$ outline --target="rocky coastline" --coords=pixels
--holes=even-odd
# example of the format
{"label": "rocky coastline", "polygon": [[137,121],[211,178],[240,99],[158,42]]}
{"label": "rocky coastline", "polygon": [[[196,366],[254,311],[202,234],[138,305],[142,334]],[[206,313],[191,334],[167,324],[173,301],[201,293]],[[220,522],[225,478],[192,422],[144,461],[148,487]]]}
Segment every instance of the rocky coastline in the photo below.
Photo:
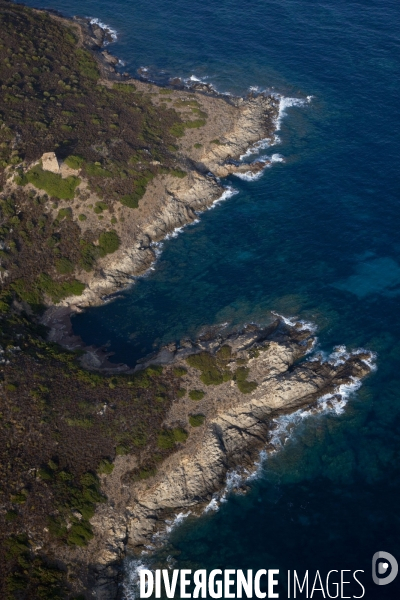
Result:
{"label": "rocky coastline", "polygon": [[[231,192],[219,180],[231,174],[258,174],[272,162],[267,158],[245,163],[241,158],[261,141],[273,142],[280,115],[280,97],[266,94],[250,94],[244,99],[219,94],[209,85],[197,82],[190,86],[178,79],[164,89],[142,78],[134,79],[117,71],[119,61],[109,53],[105,45],[113,36],[92,19],[67,19],[52,12],[52,18],[75,29],[80,47],[95,55],[101,76],[89,85],[112,90],[115,82],[146,98],[147,117],[166,108],[168,102],[180,116],[168,129],[179,126],[174,147],[162,165],[145,147],[125,161],[126,172],[135,158],[135,185],[150,172],[145,191],[135,205],[119,203],[117,191],[111,200],[90,183],[90,170],[107,179],[118,160],[101,163],[97,158],[109,158],[111,143],[85,161],[59,162],[52,151],[47,154],[58,183],[70,177],[76,184],[71,197],[61,195],[54,204],[40,198],[32,182],[24,179],[30,169],[46,167],[42,160],[23,161],[4,167],[4,193],[31,193],[43,227],[49,227],[48,247],[59,253],[61,222],[85,247],[98,250],[101,233],[111,228],[119,245],[109,252],[98,252],[87,270],[80,267],[81,254],[75,262],[57,257],[57,279],[39,277],[39,288],[22,289],[23,277],[15,281],[13,291],[25,293],[19,300],[10,294],[11,310],[18,316],[21,330],[35,320],[31,305],[39,305],[37,291],[44,293],[48,308],[41,320],[51,331],[46,342],[41,329],[17,334],[31,353],[26,360],[33,372],[28,385],[16,383],[11,362],[7,392],[12,414],[17,393],[29,398],[25,406],[48,412],[40,421],[41,437],[52,437],[39,460],[28,472],[31,482],[51,498],[62,479],[75,482],[74,494],[89,494],[91,505],[49,504],[43,510],[43,519],[51,514],[53,533],[42,522],[31,535],[35,551],[48,552],[62,564],[72,591],[105,600],[121,599],[121,563],[128,554],[140,555],[144,547],[162,542],[167,520],[183,509],[199,515],[211,501],[217,501],[233,468],[251,472],[261,450],[275,450],[271,441],[276,418],[302,410],[316,413],[333,406],[341,397],[343,386],[352,386],[370,373],[373,357],[366,351],[348,353],[339,358],[308,357],[317,342],[312,328],[303,323],[289,323],[278,317],[266,328],[251,325],[231,334],[215,327],[194,341],[186,340],[165,347],[133,369],[109,363],[106,350],[83,346],[82,340],[72,332],[70,314],[100,304],[144,274],[156,259],[155,245],[177,229],[195,221],[200,213]],[[81,441],[93,431],[92,446],[104,424],[108,447],[86,465],[91,450],[81,459],[85,463],[77,474],[61,469],[52,449],[75,434]],[[138,421],[149,430],[143,415],[151,402],[154,409],[151,439],[129,436],[135,420],[113,412],[141,402]],[[45,359],[62,382],[67,379],[61,401],[46,385],[47,371],[40,366]],[[68,283],[61,276],[75,276],[81,294],[50,302],[52,292],[56,298]],[[75,364],[76,357],[47,345],[48,340],[73,350],[84,349],[80,370]],[[35,222],[29,221],[21,239],[31,242],[27,231],[35,231]],[[69,393],[70,382],[76,383],[80,376],[80,388]],[[20,219],[7,204],[15,225],[20,226]],[[40,378],[39,370],[44,381],[33,390],[32,380]],[[125,382],[103,375],[128,375]],[[30,492],[21,485],[23,505]],[[98,406],[98,393],[106,394],[104,404]],[[75,532],[85,524],[84,539]],[[101,127],[101,119],[95,114],[93,125]],[[92,65],[87,61],[80,68],[92,71]],[[21,347],[9,344],[11,351],[22,352]],[[17,429],[21,424],[14,414],[12,422]],[[18,378],[25,373],[21,358]],[[77,404],[74,395],[86,396]],[[117,124],[110,122],[113,131],[119,130]],[[89,403],[89,392],[97,396]],[[132,109],[140,112],[131,98]],[[26,429],[36,431],[30,422]]]}
{"label": "rocky coastline", "polygon": [[[119,60],[110,53],[105,45],[112,41],[110,33],[92,20],[75,17],[71,20],[53,13],[53,18],[74,26],[79,35],[80,44],[91,51],[99,65],[102,85],[112,86],[114,81],[122,81],[127,85],[134,85],[138,91],[153,95],[155,107],[166,99],[184,107],[186,103],[196,102],[201,113],[207,115],[204,125],[197,129],[187,129],[179,144],[179,150],[176,157],[176,167],[184,170],[188,175],[183,179],[177,179],[168,175],[157,176],[147,187],[146,192],[140,204],[139,214],[133,219],[129,208],[121,213],[124,222],[115,227],[121,241],[120,247],[115,253],[100,260],[93,273],[87,274],[80,272],[78,277],[87,285],[82,295],[65,298],[57,307],[51,306],[44,317],[44,322],[51,327],[54,340],[71,347],[68,331],[71,327],[65,326],[65,340],[61,334],[60,322],[65,322],[66,307],[72,312],[103,303],[104,299],[132,283],[136,277],[144,274],[156,260],[156,245],[175,230],[195,221],[199,213],[211,207],[216,200],[229,195],[229,190],[221,184],[220,179],[234,173],[257,174],[271,164],[269,159],[258,159],[253,162],[242,162],[240,158],[261,140],[273,143],[280,107],[280,100],[278,96],[250,93],[245,99],[217,93],[210,85],[195,81],[188,83],[176,78],[171,79],[168,88],[162,88],[167,94],[160,98],[157,93],[160,88],[139,75],[133,80],[128,73],[120,74],[117,69]],[[92,194],[90,200],[95,203],[97,198]]]}
{"label": "rocky coastline", "polygon": [[[182,511],[200,515],[211,500],[217,501],[225,487],[228,473],[233,469],[249,474],[253,471],[261,450],[275,451],[271,440],[277,418],[303,410],[312,414],[332,409],[341,398],[343,386],[353,385],[372,371],[373,356],[367,351],[352,352],[339,360],[334,355],[325,361],[321,357],[305,360],[315,343],[314,333],[300,322],[289,326],[277,318],[269,327],[261,328],[251,325],[236,333],[225,335],[220,331],[214,331],[194,342],[187,341],[163,348],[151,360],[151,364],[162,364],[165,370],[182,369],[182,387],[204,389],[204,395],[198,402],[186,397],[174,402],[165,421],[167,427],[183,426],[189,430],[189,438],[173,455],[165,461],[150,478],[141,481],[134,477],[140,462],[139,456],[116,457],[114,472],[103,479],[103,488],[108,498],[107,504],[100,506],[91,522],[96,535],[84,554],[91,567],[92,585],[97,599],[114,600],[121,597],[121,562],[126,555],[140,556],[142,550],[161,544],[169,521]],[[251,391],[242,392],[234,380],[206,386],[197,368],[191,367],[190,357],[208,352],[212,357],[225,356],[224,368],[237,373],[242,369],[246,369],[246,381],[251,382]],[[192,413],[202,416],[201,426],[190,426]]]}

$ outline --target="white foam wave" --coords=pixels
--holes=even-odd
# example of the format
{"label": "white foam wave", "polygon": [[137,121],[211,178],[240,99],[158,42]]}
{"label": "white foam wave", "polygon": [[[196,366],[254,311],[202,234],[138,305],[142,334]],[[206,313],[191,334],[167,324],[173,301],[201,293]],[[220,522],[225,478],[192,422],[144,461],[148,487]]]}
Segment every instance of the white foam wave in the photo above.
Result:
{"label": "white foam wave", "polygon": [[[97,18],[90,18],[90,24],[95,24],[99,26],[104,32],[109,34],[114,43],[117,39],[117,31],[108,25],[104,23]],[[105,40],[103,45],[108,45],[109,41]]]}
{"label": "white foam wave", "polygon": [[184,81],[189,81],[201,83],[207,83],[206,78],[207,80],[207,76],[205,79],[201,79],[196,76],[192,74],[189,78]]}
{"label": "white foam wave", "polygon": [[262,169],[257,172],[248,171],[241,173],[239,172],[232,174],[243,180],[249,181],[253,181],[257,180],[261,178],[266,168],[270,168],[275,163],[279,163],[284,162],[284,158],[280,153],[275,153],[270,156],[261,156],[255,161],[252,164],[259,162],[266,162]]}
{"label": "white foam wave", "polygon": [[342,345],[337,345],[330,354],[324,351],[320,350],[311,357],[310,356],[309,361],[316,361],[327,362],[336,367],[342,365],[353,356],[358,356],[362,355],[360,359],[363,362],[368,366],[371,371],[375,371],[377,368],[376,364],[377,354],[369,350],[363,348],[359,348],[351,351],[347,350],[346,346]]}
{"label": "white foam wave", "polygon": [[[287,97],[275,94],[275,95],[279,100],[279,109],[275,124],[275,133],[273,139],[267,138],[260,140],[247,149],[245,153],[240,156],[240,161],[253,155],[257,154],[261,151],[273,145],[277,145],[281,143],[281,139],[277,133],[281,128],[282,120],[287,113],[286,112],[288,108],[296,106],[303,106],[307,103],[311,103],[314,96],[310,95],[306,99]],[[251,86],[248,90],[258,93],[266,93],[266,90],[263,90],[257,86]]]}
{"label": "white foam wave", "polygon": [[145,569],[149,569],[149,566],[144,563],[142,558],[136,559],[126,558],[124,567],[125,575],[123,581],[123,596],[124,600],[135,600],[140,597],[139,592],[139,585],[140,571]]}
{"label": "white foam wave", "polygon": [[261,178],[263,174],[264,170],[267,166],[267,164],[263,169],[255,173],[251,172],[253,171],[249,171],[242,173],[234,173],[234,176],[237,177],[242,180],[247,181],[255,181]]}
{"label": "white foam wave", "polygon": [[312,98],[307,96],[307,100],[299,98],[295,98],[282,96],[279,96],[279,109],[278,116],[276,122],[276,131],[280,131],[281,127],[282,120],[287,113],[286,112],[288,108],[297,106],[299,107],[305,105],[307,101],[310,102]]}
{"label": "white foam wave", "polygon": [[206,506],[203,512],[205,514],[206,514],[212,511],[213,512],[217,512],[219,509],[218,497],[213,497],[209,504]]}
{"label": "white foam wave", "polygon": [[244,154],[240,155],[240,160],[246,159],[247,158],[253,155],[257,154],[262,150],[263,150],[267,148],[271,145],[271,141],[268,137],[264,139],[260,140],[254,144],[249,148],[247,150]]}
{"label": "white foam wave", "polygon": [[304,320],[300,320],[295,317],[286,317],[272,310],[271,313],[281,319],[284,323],[290,327],[295,327],[302,331],[308,331],[311,333],[315,333],[317,329],[317,325],[313,323]]}
{"label": "white foam wave", "polygon": [[[342,414],[347,403],[351,395],[355,393],[362,385],[361,380],[351,376],[351,381],[346,384],[342,384],[336,387],[333,392],[324,395],[319,398],[315,406],[309,409],[301,409],[289,415],[283,415],[273,420],[274,426],[270,436],[269,442],[273,449],[272,451],[276,452],[283,447],[290,437],[293,429],[305,419],[317,413],[325,413],[330,412],[338,415]],[[265,452],[264,459],[268,456]]]}
{"label": "white foam wave", "polygon": [[226,186],[223,193],[222,194],[219,198],[218,197],[208,209],[212,209],[216,207],[215,206],[224,201],[239,193],[239,190],[238,190],[231,186]]}
{"label": "white foam wave", "polygon": [[189,511],[185,513],[181,512],[175,515],[175,517],[171,520],[166,520],[167,525],[164,531],[168,534],[177,526],[183,522],[191,513],[191,511]]}

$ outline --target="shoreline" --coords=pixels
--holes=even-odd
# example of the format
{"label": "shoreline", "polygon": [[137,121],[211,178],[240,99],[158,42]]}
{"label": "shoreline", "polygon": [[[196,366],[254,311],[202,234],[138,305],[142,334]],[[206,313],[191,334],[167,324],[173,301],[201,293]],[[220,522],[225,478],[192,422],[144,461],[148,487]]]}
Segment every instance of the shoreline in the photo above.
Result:
{"label": "shoreline", "polygon": [[[65,307],[69,308],[71,314],[89,307],[103,304],[104,300],[133,284],[135,279],[147,273],[157,260],[157,245],[184,227],[196,221],[200,213],[211,208],[224,199],[230,188],[221,184],[220,179],[234,173],[243,179],[252,180],[259,178],[266,168],[284,160],[277,153],[272,157],[259,156],[252,162],[242,162],[251,156],[259,154],[260,150],[274,144],[284,110],[284,98],[251,91],[246,98],[218,93],[211,85],[196,81],[190,86],[175,77],[167,88],[144,81],[141,77],[133,78],[127,73],[122,75],[115,70],[120,59],[111,55],[104,44],[111,31],[107,26],[100,25],[94,18],[70,18],[51,12],[52,17],[80,31],[80,44],[91,51],[99,66],[101,73],[100,84],[108,86],[114,81],[135,86],[139,91],[152,94],[156,91],[168,90],[168,98],[181,103],[194,97],[208,116],[206,125],[199,129],[187,130],[180,143],[177,165],[183,165],[188,175],[178,183],[169,176],[158,176],[149,185],[141,202],[142,214],[135,226],[129,226],[129,209],[123,213],[126,225],[116,229],[122,240],[121,246],[113,255],[101,260],[94,273],[86,275],[80,271],[78,277],[87,285],[82,295],[65,298],[59,304],[48,306],[42,320],[50,329],[50,338],[62,345],[86,348],[85,344],[76,336],[71,340],[71,328],[65,317]],[[208,121],[215,121],[211,126],[212,135],[218,135],[217,144],[210,134]],[[91,367],[102,368],[104,360],[95,366],[98,361],[94,360]],[[64,322],[64,336],[59,323]],[[163,101],[165,97],[154,102]]]}
{"label": "shoreline", "polygon": [[[158,415],[165,408],[156,430],[146,429],[146,435],[154,437],[117,451],[113,437],[109,470],[96,470],[105,501],[97,503],[88,521],[92,537],[78,547],[54,543],[47,527],[37,536],[74,575],[74,585],[105,600],[116,600],[120,594],[121,564],[128,550],[139,553],[156,539],[161,543],[163,534],[171,526],[170,519],[178,511],[191,511],[196,514],[216,504],[216,494],[223,494],[233,469],[252,470],[261,450],[268,448],[275,418],[304,409],[315,410],[321,396],[335,394],[337,389],[367,375],[371,370],[364,360],[370,354],[349,355],[337,366],[321,360],[301,362],[315,345],[315,339],[308,327],[279,318],[266,327],[248,325],[238,332],[227,333],[217,327],[207,329],[196,341],[185,340],[161,348],[156,356],[145,357],[135,369],[107,361],[110,355],[105,347],[86,346],[73,332],[70,314],[100,304],[152,268],[161,242],[197,219],[199,214],[232,195],[232,190],[222,185],[220,179],[232,174],[253,179],[279,159],[260,156],[251,162],[242,162],[275,141],[284,111],[284,99],[272,95],[250,94],[245,98],[222,96],[207,89],[169,89],[126,77],[123,84],[135,86],[134,91],[147,96],[154,113],[169,100],[184,123],[193,123],[193,114],[201,117],[195,126],[189,126],[178,136],[174,167],[158,171],[161,162],[147,159],[147,165],[157,165],[157,173],[148,185],[134,213],[129,206],[119,206],[114,228],[122,244],[116,251],[100,258],[93,272],[77,273],[86,288],[81,296],[72,296],[48,308],[41,321],[50,327],[49,341],[85,352],[80,363],[85,369],[102,371],[106,374],[131,374],[139,369],[161,368],[165,383],[153,398]],[[108,87],[124,79],[114,71],[116,58],[104,50],[104,33],[96,23],[82,23],[52,15],[55,20],[75,26],[82,48],[90,47],[102,71],[96,85]],[[82,188],[88,195],[80,200],[79,211],[101,200],[82,177]],[[98,437],[106,412],[114,411],[112,393],[108,391],[103,408],[95,414],[99,422]],[[99,225],[97,214],[90,213],[79,227],[82,234]],[[147,400],[143,394],[143,411],[137,420],[146,427]],[[204,358],[211,367],[203,371],[195,356]],[[60,211],[68,209],[70,204],[60,199],[56,208]],[[82,520],[84,514],[75,509],[70,519]],[[79,169],[63,170],[63,174],[82,175]],[[84,28],[90,26],[93,33],[91,37]],[[134,393],[141,396],[139,383]],[[109,389],[116,385],[110,380]]]}
{"label": "shoreline", "polygon": [[[292,423],[299,419],[328,411],[341,413],[349,395],[361,385],[361,380],[374,369],[374,354],[363,350],[347,353],[336,350],[328,357],[314,356],[312,360],[303,360],[315,345],[314,330],[299,322],[286,323],[280,318],[267,327],[248,326],[239,332],[227,334],[217,330],[212,335],[178,346],[172,344],[161,349],[158,355],[149,362],[162,365],[167,371],[184,367],[188,372],[182,376],[182,386],[190,388],[201,384],[206,396],[196,404],[185,398],[174,402],[165,421],[167,426],[185,423],[194,409],[206,417],[204,426],[191,428],[187,442],[163,462],[155,474],[143,481],[129,481],[133,462],[117,457],[115,471],[104,480],[104,489],[109,499],[107,504],[99,508],[91,522],[97,539],[92,545],[99,562],[94,566],[95,589],[101,588],[106,600],[118,598],[118,585],[121,575],[121,559],[140,561],[144,550],[150,553],[163,545],[176,520],[180,521],[188,513],[195,517],[218,508],[218,503],[226,501],[226,494],[235,489],[245,492],[260,463],[260,453],[275,452],[284,442]],[[237,393],[233,382],[207,386],[198,381],[198,373],[188,365],[188,357],[205,351],[216,357],[221,348],[228,346],[233,350],[228,365],[245,363],[249,373],[248,378],[258,385],[250,394]]]}

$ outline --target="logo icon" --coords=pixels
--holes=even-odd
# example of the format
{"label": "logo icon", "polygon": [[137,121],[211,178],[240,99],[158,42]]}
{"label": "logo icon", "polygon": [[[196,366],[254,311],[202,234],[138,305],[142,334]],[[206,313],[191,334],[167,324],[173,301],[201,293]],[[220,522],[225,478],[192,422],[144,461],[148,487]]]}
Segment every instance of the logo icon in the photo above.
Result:
{"label": "logo icon", "polygon": [[397,561],[394,556],[387,552],[379,551],[374,554],[372,561],[372,574],[373,582],[378,585],[386,585],[394,581],[398,573],[398,565]]}

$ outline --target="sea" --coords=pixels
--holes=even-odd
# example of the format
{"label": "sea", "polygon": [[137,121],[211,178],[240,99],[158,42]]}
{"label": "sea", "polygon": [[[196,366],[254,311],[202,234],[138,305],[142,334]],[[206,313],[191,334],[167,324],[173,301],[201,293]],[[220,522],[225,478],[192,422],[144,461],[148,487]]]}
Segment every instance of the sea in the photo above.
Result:
{"label": "sea", "polygon": [[[275,145],[259,149],[253,157],[276,155],[273,164],[257,179],[230,177],[222,182],[233,191],[189,226],[158,245],[158,258],[150,271],[112,301],[74,317],[73,328],[88,343],[107,344],[114,361],[132,364],[164,343],[198,335],[205,326],[239,327],[247,323],[268,324],[272,312],[316,324],[319,352],[329,354],[334,347],[365,348],[376,353],[376,369],[358,389],[347,390],[336,409],[277,423],[277,452],[261,456],[256,475],[247,482],[247,494],[235,489],[233,472],[223,502],[215,502],[201,518],[186,513],[176,516],[162,549],[125,562],[124,600],[137,599],[136,576],[140,566],[183,569],[280,569],[279,598],[289,598],[285,576],[288,569],[313,578],[318,569],[324,581],[329,570],[344,571],[348,580],[357,569],[368,600],[400,598],[400,576],[390,585],[372,583],[372,556],[379,551],[389,552],[400,561],[400,108],[400,3],[396,0],[112,0],[25,0],[29,6],[55,9],[68,16],[77,15],[95,18],[115,33],[108,49],[120,58],[120,69],[133,75],[145,67],[150,78],[160,81],[176,76],[208,82],[221,92],[236,95],[265,90],[281,95],[281,109]],[[339,591],[339,597],[361,597],[361,588],[353,582]],[[337,597],[331,592],[314,591],[313,598]]]}

